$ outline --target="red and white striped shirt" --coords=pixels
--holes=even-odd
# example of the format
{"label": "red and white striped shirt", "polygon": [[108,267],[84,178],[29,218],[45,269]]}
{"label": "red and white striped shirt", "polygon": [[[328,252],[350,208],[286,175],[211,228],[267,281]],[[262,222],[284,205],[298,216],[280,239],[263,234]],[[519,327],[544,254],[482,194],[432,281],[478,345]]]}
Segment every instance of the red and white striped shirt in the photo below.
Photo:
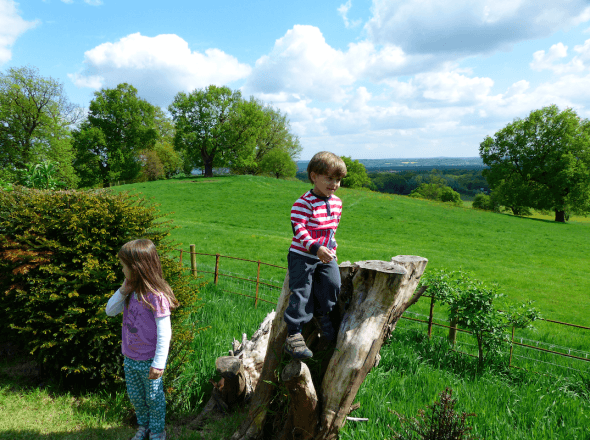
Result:
{"label": "red and white striped shirt", "polygon": [[290,251],[309,256],[310,254],[316,255],[320,246],[324,246],[331,250],[335,250],[337,246],[334,235],[340,221],[342,210],[342,200],[334,195],[328,198],[321,198],[317,196],[310,190],[301,196],[294,204],[291,211],[291,222],[294,236],[290,247]]}

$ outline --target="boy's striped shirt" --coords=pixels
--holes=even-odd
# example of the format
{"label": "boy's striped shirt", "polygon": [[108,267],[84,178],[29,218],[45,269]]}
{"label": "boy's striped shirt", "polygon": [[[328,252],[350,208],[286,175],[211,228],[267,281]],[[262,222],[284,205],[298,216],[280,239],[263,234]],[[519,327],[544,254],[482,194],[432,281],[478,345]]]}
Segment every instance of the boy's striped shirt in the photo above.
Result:
{"label": "boy's striped shirt", "polygon": [[310,190],[301,196],[294,204],[291,211],[291,222],[294,236],[290,247],[290,251],[309,256],[310,254],[317,255],[317,251],[320,246],[324,246],[331,250],[335,250],[337,246],[334,236],[340,220],[342,211],[342,200],[334,195],[328,198],[321,198],[317,196]]}

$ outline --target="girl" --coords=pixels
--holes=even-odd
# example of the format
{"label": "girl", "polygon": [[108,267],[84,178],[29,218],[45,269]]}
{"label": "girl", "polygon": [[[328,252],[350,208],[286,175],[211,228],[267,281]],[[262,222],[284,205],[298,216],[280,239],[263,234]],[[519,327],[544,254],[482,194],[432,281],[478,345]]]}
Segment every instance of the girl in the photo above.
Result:
{"label": "girl", "polygon": [[162,377],[166,364],[171,336],[170,309],[179,305],[168,283],[164,280],[160,261],[154,244],[145,238],[126,243],[117,254],[126,280],[108,301],[106,308],[107,315],[114,316],[123,312],[122,338],[122,352],[124,356],[124,368],[127,390],[131,401],[135,409],[139,428],[132,440],[156,439],[161,440],[165,439],[165,400]]}

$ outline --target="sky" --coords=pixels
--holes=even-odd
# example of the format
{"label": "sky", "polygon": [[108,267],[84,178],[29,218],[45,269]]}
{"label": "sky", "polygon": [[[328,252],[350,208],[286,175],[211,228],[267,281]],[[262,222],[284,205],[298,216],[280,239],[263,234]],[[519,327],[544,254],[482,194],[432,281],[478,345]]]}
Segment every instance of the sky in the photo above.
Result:
{"label": "sky", "polygon": [[590,0],[346,0],[251,1],[151,0],[0,0],[0,72],[27,65],[37,67],[41,76],[60,80],[70,101],[87,109],[96,91],[126,82],[137,88],[139,96],[166,110],[178,92],[190,92],[214,84],[240,90],[245,98],[253,96],[289,115],[292,132],[299,137],[303,149],[299,159],[307,160],[318,151],[327,150],[356,159],[454,157],[477,157],[481,142],[517,118],[524,118],[532,111],[555,103],[560,109],[573,108],[582,118],[590,118]]}

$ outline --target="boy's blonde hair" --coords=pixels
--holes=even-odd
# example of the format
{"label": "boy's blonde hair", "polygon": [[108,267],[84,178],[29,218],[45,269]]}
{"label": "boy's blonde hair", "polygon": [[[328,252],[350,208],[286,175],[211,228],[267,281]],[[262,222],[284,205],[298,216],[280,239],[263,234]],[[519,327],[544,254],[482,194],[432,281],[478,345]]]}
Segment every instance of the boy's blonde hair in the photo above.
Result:
{"label": "boy's blonde hair", "polygon": [[346,165],[341,158],[333,153],[327,151],[323,151],[315,154],[309,163],[307,168],[308,178],[312,184],[314,183],[311,177],[311,173],[313,172],[320,175],[327,175],[331,177],[336,177],[341,179],[345,177],[347,173]]}

